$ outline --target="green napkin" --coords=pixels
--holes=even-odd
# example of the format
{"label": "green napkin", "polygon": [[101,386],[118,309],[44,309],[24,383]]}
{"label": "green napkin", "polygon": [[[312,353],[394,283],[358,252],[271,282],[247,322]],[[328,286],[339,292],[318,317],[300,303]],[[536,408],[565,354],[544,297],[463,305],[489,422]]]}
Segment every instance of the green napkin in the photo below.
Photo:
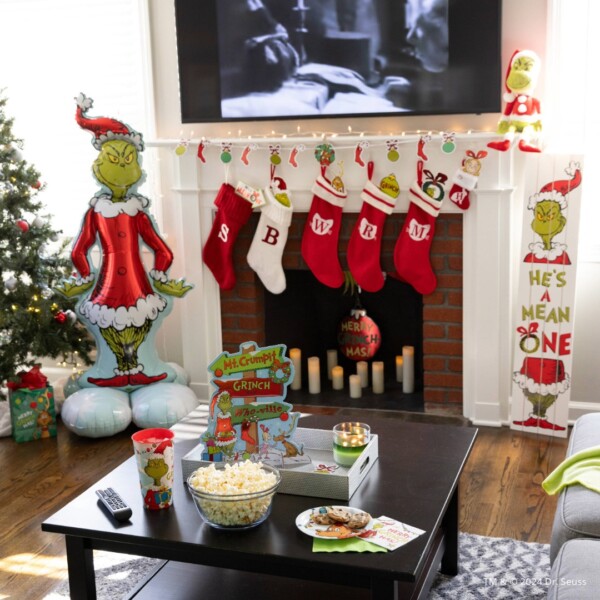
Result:
{"label": "green napkin", "polygon": [[325,539],[313,538],[313,552],[387,552],[387,549],[357,537],[341,539]]}

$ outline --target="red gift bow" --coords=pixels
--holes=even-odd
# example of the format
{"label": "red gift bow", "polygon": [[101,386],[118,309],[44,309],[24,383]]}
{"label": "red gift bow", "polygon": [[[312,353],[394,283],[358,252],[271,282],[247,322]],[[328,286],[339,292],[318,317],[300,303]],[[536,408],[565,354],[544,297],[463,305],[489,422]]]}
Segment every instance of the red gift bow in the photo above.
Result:
{"label": "red gift bow", "polygon": [[7,382],[7,386],[10,390],[14,390],[27,388],[33,390],[47,387],[48,379],[40,370],[41,364],[36,364],[28,371],[20,371],[17,375],[20,381],[11,381]]}
{"label": "red gift bow", "polygon": [[477,152],[477,154],[476,154],[471,150],[467,150],[466,153],[467,156],[476,159],[481,159],[486,157],[487,156],[487,152],[482,150]]}
{"label": "red gift bow", "polygon": [[537,333],[539,325],[538,322],[532,322],[527,328],[523,326],[517,327],[517,332],[521,334],[521,336],[530,336],[536,333]]}
{"label": "red gift bow", "polygon": [[442,173],[438,173],[434,176],[432,172],[428,169],[424,169],[423,172],[426,176],[428,180],[430,180],[434,183],[444,184],[445,183],[447,179],[447,175],[446,175]]}

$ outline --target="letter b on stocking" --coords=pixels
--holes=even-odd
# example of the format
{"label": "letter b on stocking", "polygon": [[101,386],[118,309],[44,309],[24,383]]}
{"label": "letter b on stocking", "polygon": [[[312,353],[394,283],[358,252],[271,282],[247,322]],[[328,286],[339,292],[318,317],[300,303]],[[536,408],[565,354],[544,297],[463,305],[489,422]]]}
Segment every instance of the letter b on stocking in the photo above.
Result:
{"label": "letter b on stocking", "polygon": [[262,238],[262,242],[266,243],[270,245],[276,245],[279,237],[279,231],[275,228],[267,224],[264,238]]}

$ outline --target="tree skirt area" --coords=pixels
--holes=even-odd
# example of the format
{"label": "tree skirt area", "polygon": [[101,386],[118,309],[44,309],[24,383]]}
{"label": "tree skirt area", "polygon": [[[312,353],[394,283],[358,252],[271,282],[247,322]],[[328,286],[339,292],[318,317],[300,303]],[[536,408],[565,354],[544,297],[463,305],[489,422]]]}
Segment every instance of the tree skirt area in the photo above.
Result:
{"label": "tree skirt area", "polygon": [[[507,538],[494,538],[462,533],[459,540],[460,567],[458,575],[452,578],[438,575],[431,589],[429,600],[448,600],[517,599],[537,600],[546,598],[550,578],[549,545],[523,542]],[[106,552],[94,552],[98,600],[111,600],[124,597],[164,561]],[[60,600],[70,597],[66,580],[43,600]]]}

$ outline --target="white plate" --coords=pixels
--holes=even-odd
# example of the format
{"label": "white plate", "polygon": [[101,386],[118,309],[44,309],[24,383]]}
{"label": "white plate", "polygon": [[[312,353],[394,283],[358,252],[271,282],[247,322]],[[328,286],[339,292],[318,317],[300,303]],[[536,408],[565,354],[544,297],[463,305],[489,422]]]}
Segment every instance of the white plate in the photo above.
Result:
{"label": "white plate", "polygon": [[[345,539],[351,537],[357,537],[366,531],[370,529],[373,522],[372,518],[366,526],[360,529],[353,530],[349,530],[338,525],[324,525],[318,524],[313,521],[312,516],[319,514],[319,511],[326,511],[327,506],[319,506],[305,511],[298,515],[295,522],[299,530],[312,537],[322,539]],[[328,505],[335,509],[342,509],[347,511],[351,514],[366,512],[358,508],[343,506],[334,506]]]}

